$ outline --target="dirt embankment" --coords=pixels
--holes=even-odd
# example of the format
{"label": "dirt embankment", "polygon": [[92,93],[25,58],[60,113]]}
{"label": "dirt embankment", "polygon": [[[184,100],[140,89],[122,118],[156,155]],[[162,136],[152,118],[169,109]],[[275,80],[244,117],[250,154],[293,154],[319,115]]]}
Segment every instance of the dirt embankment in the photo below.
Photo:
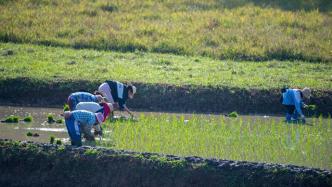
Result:
{"label": "dirt embankment", "polygon": [[[135,109],[140,109],[154,111],[192,112],[203,113],[220,113],[234,111],[242,113],[259,114],[280,114],[284,112],[284,107],[279,103],[280,95],[280,90],[263,90],[255,89],[247,90],[245,89],[231,88],[199,87],[195,86],[178,86],[159,84],[134,83],[138,88],[138,92],[135,98],[128,102],[128,106]],[[40,106],[61,106],[66,100],[69,94],[76,91],[87,91],[92,92],[97,89],[100,82],[82,81],[57,81],[51,82],[41,81],[37,81],[26,78],[8,79],[0,82],[0,104],[6,104]],[[315,113],[332,114],[332,90],[314,90],[312,98],[309,103],[317,105],[318,109]]]}
{"label": "dirt embankment", "polygon": [[49,186],[285,186],[332,186],[332,171],[285,165],[256,163],[209,159],[205,159],[197,157],[187,157],[183,158],[169,155],[161,155],[149,153],[139,153],[123,151],[118,151],[102,148],[60,146],[45,144],[22,142],[16,142],[5,140],[0,140],[0,186],[42,186],[46,184]]}

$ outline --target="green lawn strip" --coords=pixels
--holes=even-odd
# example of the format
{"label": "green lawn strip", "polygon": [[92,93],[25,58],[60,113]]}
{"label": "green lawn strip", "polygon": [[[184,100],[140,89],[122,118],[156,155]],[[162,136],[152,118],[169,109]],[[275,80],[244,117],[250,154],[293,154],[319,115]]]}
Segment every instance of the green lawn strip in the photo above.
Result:
{"label": "green lawn strip", "polygon": [[330,42],[332,38],[332,26],[331,1],[323,0],[307,1],[303,0],[291,1],[244,0],[232,1],[184,1],[180,0],[160,1],[147,1],[133,0],[129,3],[121,0],[110,1],[104,0],[92,1],[88,0],[72,1],[37,1],[33,0],[19,1],[6,0],[0,2],[0,41],[7,41],[27,43],[36,43],[46,45],[68,46],[76,48],[91,48],[109,50],[128,51],[143,50],[141,51],[168,53],[189,55],[208,56],[218,59],[252,60],[261,61],[274,59],[285,60],[324,61],[332,61],[332,46]]}
{"label": "green lawn strip", "polygon": [[71,82],[76,81],[101,82],[108,79],[113,79],[126,82],[136,82],[158,84],[167,84],[179,86],[184,85],[218,87],[262,89],[276,89],[284,86],[297,87],[301,88],[305,86],[320,90],[330,90],[332,86],[332,64],[328,63],[312,63],[297,61],[293,62],[287,61],[245,62],[230,61],[226,60],[222,61],[203,57],[193,57],[141,52],[125,53],[101,51],[84,49],[80,50],[76,50],[68,48],[54,47],[48,47],[36,45],[5,43],[0,43],[0,80],[26,78],[40,82]]}
{"label": "green lawn strip", "polygon": [[118,121],[114,123],[106,123],[104,126],[104,141],[99,144],[117,149],[122,149],[143,152],[153,152],[183,156],[198,156],[212,158],[274,163],[292,164],[311,167],[330,169],[332,168],[331,155],[331,140],[330,135],[332,131],[331,118],[326,119],[316,118],[309,119],[307,125],[299,124],[289,124],[271,119],[240,118],[236,119],[232,118],[216,117],[205,118],[198,115],[194,116],[188,120],[183,117],[177,117],[174,115],[148,116],[140,115],[137,122],[129,121]]}
{"label": "green lawn strip", "polygon": [[[67,145],[55,145],[36,143],[29,141],[20,141],[0,140],[0,167],[6,172],[2,172],[4,184],[15,184],[19,183],[24,186],[43,185],[45,181],[49,181],[59,186],[88,185],[92,186],[97,184],[103,186],[137,186],[137,184],[143,184],[149,186],[184,186],[188,185],[201,186],[238,186],[239,183],[243,186],[300,186],[304,184],[311,186],[330,186],[331,180],[331,171],[298,166],[263,163],[241,162],[229,160],[207,159],[190,156],[185,158],[172,155],[168,155],[142,152],[136,152],[121,150],[115,150],[106,148],[85,146],[80,148],[74,147]],[[65,176],[71,176],[72,180],[61,180]],[[7,177],[16,175],[19,171],[20,178]],[[75,172],[74,176],[70,175]]]}

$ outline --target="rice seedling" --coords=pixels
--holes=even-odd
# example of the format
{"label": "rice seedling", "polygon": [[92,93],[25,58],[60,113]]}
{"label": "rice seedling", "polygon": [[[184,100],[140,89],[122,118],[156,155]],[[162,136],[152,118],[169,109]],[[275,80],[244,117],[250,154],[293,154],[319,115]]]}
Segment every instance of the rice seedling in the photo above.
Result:
{"label": "rice seedling", "polygon": [[32,122],[33,119],[32,116],[28,115],[30,116],[25,117],[23,120],[23,121],[28,122]]}
{"label": "rice seedling", "polygon": [[64,104],[63,109],[63,111],[69,111],[70,110],[68,104]]}
{"label": "rice seedling", "polygon": [[27,134],[26,135],[31,137],[32,135],[33,137],[33,133],[31,132],[27,132]]}
{"label": "rice seedling", "polygon": [[56,145],[62,145],[62,141],[59,139],[56,140]]}
{"label": "rice seedling", "polygon": [[54,121],[57,123],[63,123],[63,119],[61,118]]}
{"label": "rice seedling", "polygon": [[237,112],[235,111],[232,112],[227,115],[228,117],[232,117],[235,118],[239,116]]}
{"label": "rice seedling", "polygon": [[55,140],[55,137],[54,136],[50,136],[49,141],[50,139],[50,144],[54,144]]}
{"label": "rice seedling", "polygon": [[47,115],[47,121],[48,123],[52,123],[55,122],[54,117],[54,115],[50,113]]}
{"label": "rice seedling", "polygon": [[4,121],[2,122],[11,123],[18,123],[19,119],[19,117],[14,115],[9,115],[11,116],[6,117]]}
{"label": "rice seedling", "polygon": [[184,156],[199,156],[213,158],[277,163],[288,164],[331,169],[332,165],[330,158],[332,155],[332,143],[331,134],[332,130],[331,119],[315,118],[309,120],[306,125],[300,124],[286,124],[280,119],[241,118],[234,118],[216,117],[206,118],[201,116],[195,115],[189,120],[184,120],[184,117],[170,116],[163,115],[152,117],[141,115],[138,122],[128,121],[117,121],[104,125],[104,141],[98,143],[103,146],[109,146],[116,149],[122,149],[146,152],[154,152]]}

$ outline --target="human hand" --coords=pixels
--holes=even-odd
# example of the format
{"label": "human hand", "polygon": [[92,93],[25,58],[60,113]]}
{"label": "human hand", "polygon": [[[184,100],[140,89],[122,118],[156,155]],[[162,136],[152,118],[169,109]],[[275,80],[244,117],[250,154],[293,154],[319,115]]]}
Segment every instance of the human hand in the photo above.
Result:
{"label": "human hand", "polygon": [[103,130],[101,126],[100,125],[96,125],[98,126],[95,126],[94,135],[97,136],[102,136],[103,134]]}
{"label": "human hand", "polygon": [[94,133],[95,136],[102,136],[103,134],[102,130],[99,131],[95,130]]}

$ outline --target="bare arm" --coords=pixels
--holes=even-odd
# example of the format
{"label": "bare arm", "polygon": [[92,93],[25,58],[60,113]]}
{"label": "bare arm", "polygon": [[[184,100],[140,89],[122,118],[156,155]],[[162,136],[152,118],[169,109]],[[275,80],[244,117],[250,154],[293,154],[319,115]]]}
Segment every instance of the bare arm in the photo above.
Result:
{"label": "bare arm", "polygon": [[84,138],[88,141],[95,141],[94,135],[92,134],[91,129],[91,128],[86,125],[82,125],[82,124],[80,125],[81,129],[82,134],[83,132]]}
{"label": "bare arm", "polygon": [[129,110],[127,106],[124,106],[124,110],[129,114],[132,116],[130,117],[134,117],[134,114]]}
{"label": "bare arm", "polygon": [[94,130],[94,135],[96,136],[100,135],[98,136],[102,136],[103,135],[102,128],[100,124],[96,125],[93,126]]}

